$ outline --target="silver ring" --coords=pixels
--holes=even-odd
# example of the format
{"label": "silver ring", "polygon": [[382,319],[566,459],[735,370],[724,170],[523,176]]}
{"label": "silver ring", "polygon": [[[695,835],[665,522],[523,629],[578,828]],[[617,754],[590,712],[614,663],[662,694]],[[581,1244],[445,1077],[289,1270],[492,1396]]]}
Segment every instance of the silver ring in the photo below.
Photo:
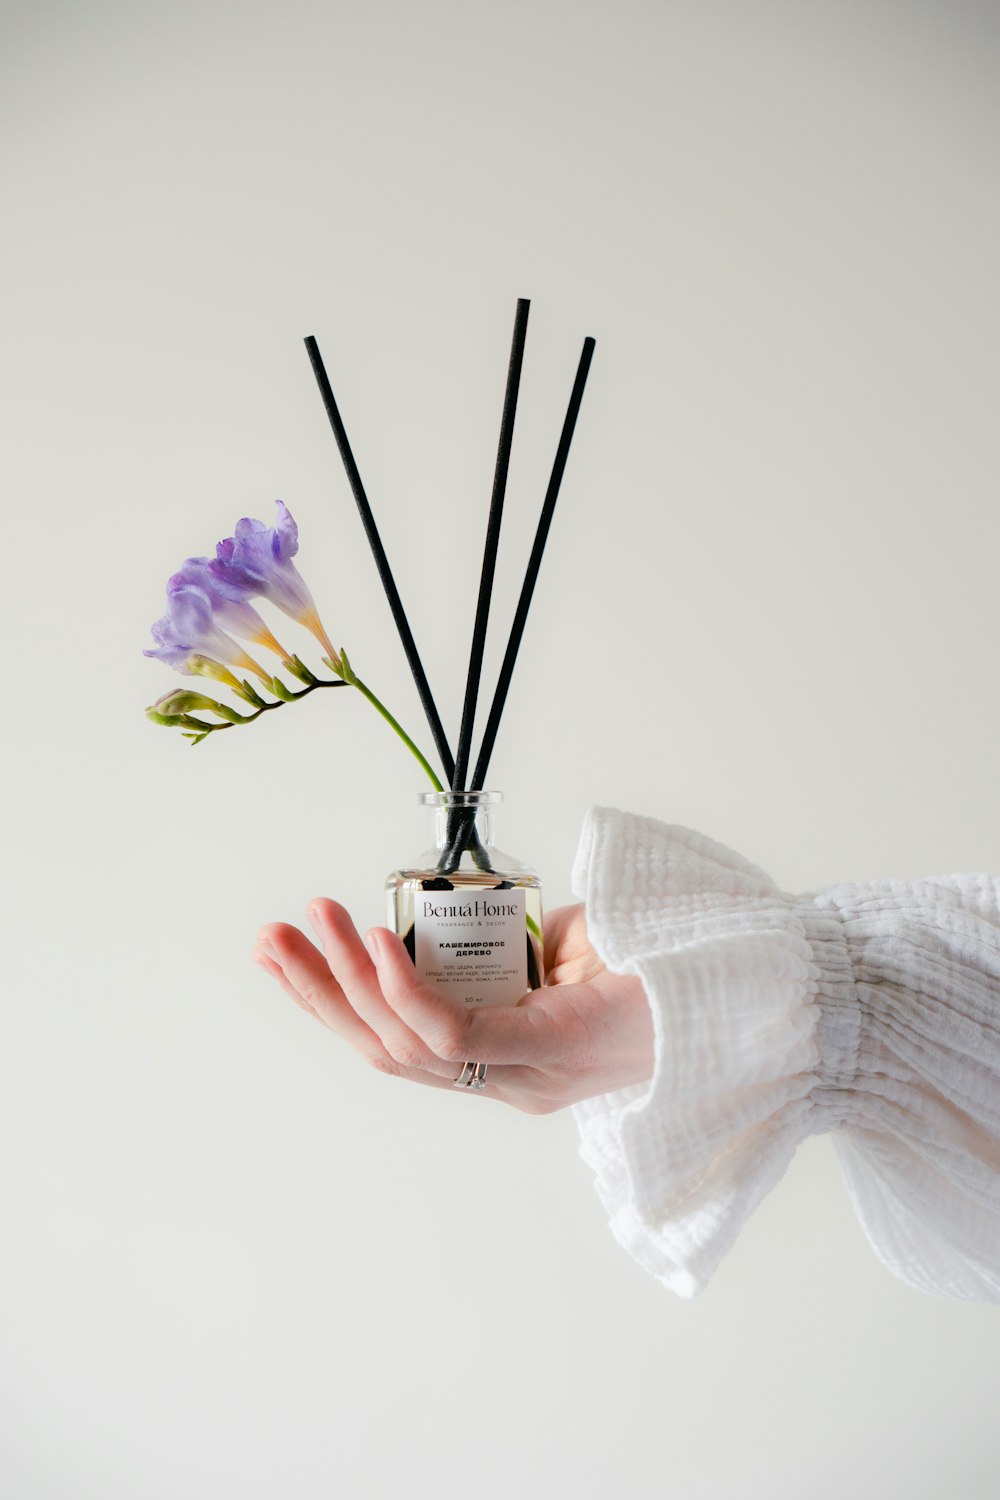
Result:
{"label": "silver ring", "polygon": [[487,1064],[467,1061],[464,1065],[459,1077],[454,1080],[453,1087],[470,1090],[478,1092],[484,1090],[486,1082]]}

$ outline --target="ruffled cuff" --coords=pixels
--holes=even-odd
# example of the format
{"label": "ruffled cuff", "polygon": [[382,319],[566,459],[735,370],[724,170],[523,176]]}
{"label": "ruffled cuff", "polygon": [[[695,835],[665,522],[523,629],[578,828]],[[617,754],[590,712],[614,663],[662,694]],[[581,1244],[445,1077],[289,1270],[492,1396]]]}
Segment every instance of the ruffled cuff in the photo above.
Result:
{"label": "ruffled cuff", "polygon": [[[674,1292],[688,1298],[703,1288],[753,1208],[780,1178],[800,1140],[819,1127],[812,1092],[817,1082],[818,969],[805,925],[769,876],[734,852],[689,829],[598,807],[587,816],[574,870],[574,892],[586,905],[590,940],[610,970],[639,976],[650,1000],[655,1036],[655,1065],[651,1082],[574,1105],[584,1160],[591,1166],[616,1238],[643,1266]],[[834,988],[850,984],[850,963],[835,931],[819,933]]]}
{"label": "ruffled cuff", "polygon": [[574,871],[574,893],[586,903],[589,937],[611,971],[640,977],[649,1000],[656,1037],[651,1081],[574,1105],[584,1160],[591,1166],[614,1233],[625,1249],[673,1292],[689,1298],[704,1287],[751,1212],[781,1176],[804,1137],[836,1127],[850,1195],[877,1253],[896,1274],[922,1289],[988,1300],[1000,1298],[1000,884],[989,875],[839,887],[824,893],[792,897],[743,857],[689,829],[598,807],[587,816]]}

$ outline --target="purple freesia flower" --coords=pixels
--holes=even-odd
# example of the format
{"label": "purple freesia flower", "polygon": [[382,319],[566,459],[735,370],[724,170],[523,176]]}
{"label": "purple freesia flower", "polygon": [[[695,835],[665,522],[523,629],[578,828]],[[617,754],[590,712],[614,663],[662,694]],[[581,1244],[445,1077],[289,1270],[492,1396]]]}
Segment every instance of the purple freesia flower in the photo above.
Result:
{"label": "purple freesia flower", "polygon": [[311,593],[292,560],[298,549],[298,533],[296,523],[282,501],[278,499],[276,525],[270,528],[257,519],[244,518],[237,522],[234,536],[218,543],[215,559],[208,563],[208,572],[218,593],[232,602],[243,603],[254,597],[264,597],[305,627],[320,641],[335,664],[339,659],[322,625]]}
{"label": "purple freesia flower", "polygon": [[226,663],[254,673],[268,684],[272,678],[242,648],[238,643],[214,623],[211,602],[201,588],[180,586],[167,593],[167,613],[150,627],[158,648],[144,651],[145,655],[162,661],[184,674],[216,676],[238,686],[236,680],[221,664]]}
{"label": "purple freesia flower", "polygon": [[169,579],[167,586],[168,595],[192,588],[203,593],[216,622],[227,630],[263,646],[277,654],[283,660],[288,660],[289,654],[276,639],[259,613],[245,600],[236,600],[223,593],[210,571],[211,563],[210,558],[190,558],[185,561],[180,570]]}

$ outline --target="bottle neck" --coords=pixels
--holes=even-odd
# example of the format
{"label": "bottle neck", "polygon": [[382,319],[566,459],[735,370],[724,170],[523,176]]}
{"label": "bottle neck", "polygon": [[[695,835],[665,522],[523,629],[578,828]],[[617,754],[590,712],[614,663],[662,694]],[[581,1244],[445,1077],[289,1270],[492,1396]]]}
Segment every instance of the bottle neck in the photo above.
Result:
{"label": "bottle neck", "polygon": [[452,842],[457,818],[461,819],[468,830],[471,816],[476,838],[484,848],[494,847],[494,819],[492,806],[488,804],[473,808],[449,798],[446,804],[435,806],[433,810],[435,839],[435,847],[440,852],[448,848]]}
{"label": "bottle neck", "polygon": [[420,801],[434,812],[436,850],[438,855],[437,866],[444,876],[466,866],[473,866],[481,872],[492,871],[494,842],[493,809],[502,799],[502,793],[495,791],[449,791],[421,794]]}

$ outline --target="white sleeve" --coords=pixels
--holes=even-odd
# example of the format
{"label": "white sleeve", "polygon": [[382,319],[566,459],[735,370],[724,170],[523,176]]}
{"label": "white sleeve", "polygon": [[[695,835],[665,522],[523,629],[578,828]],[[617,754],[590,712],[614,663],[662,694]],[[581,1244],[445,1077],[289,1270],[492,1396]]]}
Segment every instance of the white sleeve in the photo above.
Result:
{"label": "white sleeve", "polygon": [[650,1002],[656,1038],[652,1081],[574,1105],[583,1158],[592,1168],[616,1238],[643,1266],[679,1296],[692,1296],[703,1288],[754,1208],[781,1177],[801,1139],[834,1130],[849,1193],[872,1246],[891,1271],[917,1288],[962,1298],[1000,1301],[1000,877],[977,875],[846,885],[796,897],[783,893],[765,873],[729,849],[689,829],[598,807],[587,815],[574,872],[574,893],[586,903],[590,940],[611,971],[639,976]]}

